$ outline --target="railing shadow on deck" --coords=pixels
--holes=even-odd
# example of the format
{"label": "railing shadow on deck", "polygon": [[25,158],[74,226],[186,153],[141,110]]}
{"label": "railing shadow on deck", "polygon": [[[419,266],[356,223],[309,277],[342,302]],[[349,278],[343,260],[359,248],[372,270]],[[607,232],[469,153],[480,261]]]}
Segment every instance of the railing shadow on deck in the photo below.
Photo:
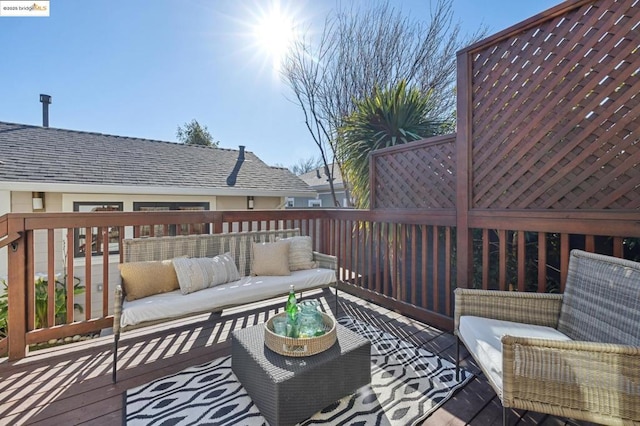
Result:
{"label": "railing shadow on deck", "polygon": [[[230,331],[262,323],[268,318],[283,309],[284,301],[272,300],[226,311],[221,316],[211,315],[177,321],[166,325],[131,331],[123,335],[119,352],[119,381],[115,384],[111,383],[112,336],[102,337],[89,341],[36,351],[28,358],[15,362],[3,361],[7,368],[0,370],[0,381],[5,385],[0,398],[0,418],[11,423],[27,423],[69,421],[69,411],[75,411],[73,422],[93,421],[99,413],[100,422],[122,417],[122,395],[126,390],[177,372],[185,368],[205,363],[213,359],[230,354]],[[320,300],[322,309],[336,317],[348,315],[366,322],[418,345],[424,344],[442,333],[436,330],[427,330],[417,322],[348,294],[341,293],[338,300],[339,311],[335,312],[335,294],[329,289],[304,293],[302,298],[314,298]]]}

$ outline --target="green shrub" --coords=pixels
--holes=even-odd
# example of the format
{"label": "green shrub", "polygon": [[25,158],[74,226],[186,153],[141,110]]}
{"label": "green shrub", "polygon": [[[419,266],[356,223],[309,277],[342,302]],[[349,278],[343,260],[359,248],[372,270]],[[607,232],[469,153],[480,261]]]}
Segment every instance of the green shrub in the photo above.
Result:
{"label": "green shrub", "polygon": [[[44,328],[58,324],[66,323],[67,307],[66,275],[62,281],[55,277],[55,324],[48,325],[48,279],[44,277],[37,277],[35,283],[35,328]],[[4,278],[0,282],[4,289],[4,293],[0,297],[0,338],[6,337],[8,328],[8,284]],[[85,287],[80,285],[80,279],[74,276],[74,287],[73,296],[84,293]],[[81,305],[74,303],[74,309],[82,313],[83,309]]]}

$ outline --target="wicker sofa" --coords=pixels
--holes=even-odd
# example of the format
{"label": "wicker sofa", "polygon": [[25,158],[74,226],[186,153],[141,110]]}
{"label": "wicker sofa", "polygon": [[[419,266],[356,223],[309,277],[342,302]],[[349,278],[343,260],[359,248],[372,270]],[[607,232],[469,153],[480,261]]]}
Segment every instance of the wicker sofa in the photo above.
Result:
{"label": "wicker sofa", "polygon": [[[238,279],[185,294],[181,289],[166,291],[132,300],[127,295],[127,283],[123,277],[123,284],[116,287],[114,305],[114,318],[113,381],[116,382],[118,343],[122,332],[204,313],[220,313],[223,309],[263,300],[287,294],[292,283],[298,291],[328,287],[336,282],[337,261],[335,257],[309,250],[312,257],[312,267],[301,270],[291,270],[290,275],[251,276],[252,243],[267,243],[282,239],[301,236],[299,229],[281,230],[258,231],[167,237],[154,237],[127,239],[123,240],[123,263],[121,267],[121,275],[125,266],[155,264],[172,259],[187,257],[197,259],[210,258],[227,253],[236,264]],[[146,281],[161,281],[163,272],[147,275]]]}
{"label": "wicker sofa", "polygon": [[640,263],[581,251],[572,250],[564,295],[461,289],[455,290],[455,333],[471,354],[502,402],[503,408],[503,423],[507,424],[508,408],[522,409],[605,424],[640,424]]}

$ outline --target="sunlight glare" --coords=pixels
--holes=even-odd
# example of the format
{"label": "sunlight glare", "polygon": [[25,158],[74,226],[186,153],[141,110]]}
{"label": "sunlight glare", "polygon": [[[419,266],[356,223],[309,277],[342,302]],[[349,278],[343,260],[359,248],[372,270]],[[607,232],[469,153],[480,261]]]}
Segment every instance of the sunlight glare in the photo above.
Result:
{"label": "sunlight glare", "polygon": [[270,9],[261,11],[253,28],[253,34],[256,44],[256,48],[260,50],[260,55],[265,57],[272,62],[273,71],[279,71],[288,50],[296,40],[297,35],[293,15],[286,10],[282,10],[279,3],[274,3]]}

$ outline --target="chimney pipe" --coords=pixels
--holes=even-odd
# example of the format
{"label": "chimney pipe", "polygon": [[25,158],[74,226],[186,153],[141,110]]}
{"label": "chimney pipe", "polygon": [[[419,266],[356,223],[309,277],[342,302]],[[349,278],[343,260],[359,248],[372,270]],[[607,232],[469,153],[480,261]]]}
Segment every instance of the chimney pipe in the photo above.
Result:
{"label": "chimney pipe", "polygon": [[239,150],[238,161],[244,161],[245,159],[245,146],[243,145],[239,145]]}
{"label": "chimney pipe", "polygon": [[40,94],[40,101],[43,105],[43,127],[49,127],[49,115],[48,106],[52,101],[52,97],[49,95],[44,94]]}

